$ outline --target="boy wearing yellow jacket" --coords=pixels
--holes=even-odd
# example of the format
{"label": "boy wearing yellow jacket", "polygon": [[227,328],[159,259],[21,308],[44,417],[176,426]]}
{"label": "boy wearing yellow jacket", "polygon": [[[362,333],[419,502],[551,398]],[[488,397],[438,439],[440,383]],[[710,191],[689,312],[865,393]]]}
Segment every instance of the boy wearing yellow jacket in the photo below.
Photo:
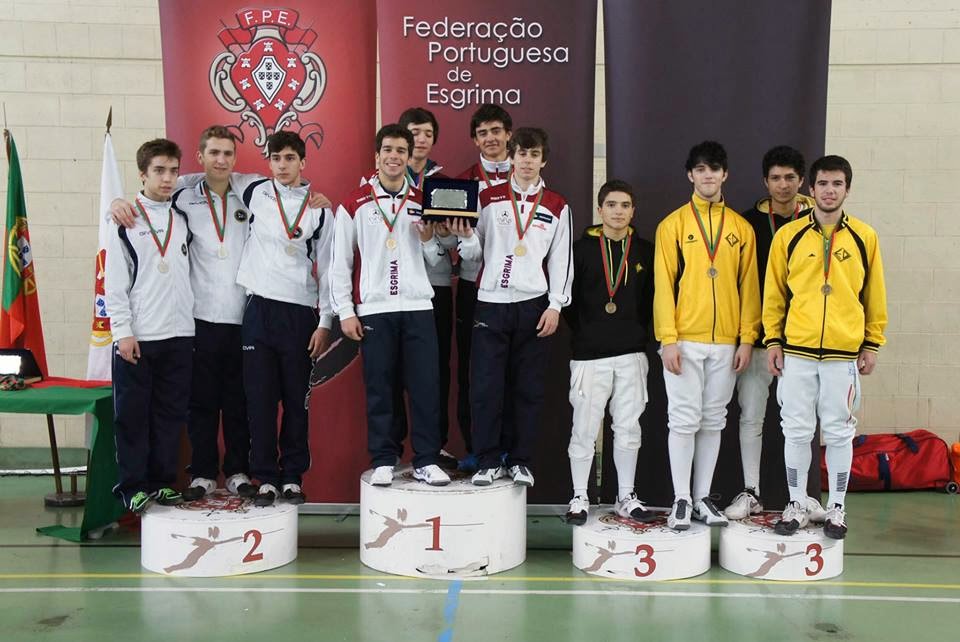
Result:
{"label": "boy wearing yellow jacket", "polygon": [[869,375],[875,368],[878,349],[886,342],[883,333],[887,323],[885,286],[877,234],[869,225],[844,213],[842,207],[853,177],[850,163],[840,156],[825,156],[810,166],[809,179],[815,206],[810,214],[781,228],[774,237],[766,273],[763,318],[769,372],[780,377],[778,388],[788,486],[791,499],[775,529],[781,535],[792,535],[810,520],[805,506],[807,474],[811,461],[810,445],[818,419],[826,446],[826,460],[829,476],[829,496],[824,532],[827,537],[843,539],[847,530],[843,505],[852,459],[852,446],[860,397],[860,375]]}
{"label": "boy wearing yellow jacket", "polygon": [[[692,517],[712,526],[726,526],[727,520],[708,499],[720,445],[721,432],[726,422],[726,407],[732,396],[737,374],[747,368],[760,325],[760,302],[754,230],[744,218],[725,205],[720,188],[727,177],[727,155],[721,144],[707,140],[691,148],[686,162],[687,176],[695,188],[691,200],[667,216],[656,228],[654,320],[656,338],[660,341],[668,403],[668,444],[675,499],[668,521],[670,529],[687,530]],[[691,468],[693,473],[693,494],[690,486]]]}

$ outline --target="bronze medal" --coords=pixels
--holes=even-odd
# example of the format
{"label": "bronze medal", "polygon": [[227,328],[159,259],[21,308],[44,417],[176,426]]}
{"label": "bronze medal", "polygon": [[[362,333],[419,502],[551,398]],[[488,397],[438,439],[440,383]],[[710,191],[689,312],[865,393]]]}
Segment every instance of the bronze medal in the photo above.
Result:
{"label": "bronze medal", "polygon": [[707,271],[707,276],[712,279],[716,279],[718,277],[719,273],[717,269],[713,266],[711,264],[711,266]]}
{"label": "bronze medal", "polygon": [[821,291],[824,296],[829,296],[832,292],[832,288],[829,284],[825,284],[821,287]]}

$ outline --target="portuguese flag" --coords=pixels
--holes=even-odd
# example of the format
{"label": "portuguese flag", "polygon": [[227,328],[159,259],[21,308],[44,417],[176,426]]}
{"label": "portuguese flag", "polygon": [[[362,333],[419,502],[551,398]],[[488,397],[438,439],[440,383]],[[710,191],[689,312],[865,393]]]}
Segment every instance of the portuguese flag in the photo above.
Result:
{"label": "portuguese flag", "polygon": [[6,248],[3,261],[3,280],[2,309],[0,313],[0,348],[23,348],[31,350],[44,377],[48,375],[34,267],[27,222],[26,206],[19,160],[14,140],[9,131],[3,130],[9,164],[5,232]]}

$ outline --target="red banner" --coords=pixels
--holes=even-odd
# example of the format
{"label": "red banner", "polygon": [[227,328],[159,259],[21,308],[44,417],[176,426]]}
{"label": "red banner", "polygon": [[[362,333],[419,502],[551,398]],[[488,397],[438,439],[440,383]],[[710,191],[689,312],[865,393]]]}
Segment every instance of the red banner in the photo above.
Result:
{"label": "red banner", "polygon": [[[576,237],[592,220],[595,196],[592,192],[593,173],[594,89],[596,53],[597,3],[580,0],[489,0],[485,2],[418,0],[377,0],[382,123],[395,122],[404,110],[417,105],[434,112],[441,129],[431,157],[453,176],[479,161],[479,151],[471,139],[470,117],[482,103],[499,104],[511,114],[514,129],[529,125],[547,130],[551,149],[543,175],[548,186],[565,196],[573,213]],[[569,337],[562,331],[553,341],[546,394],[535,465],[537,483],[527,496],[533,503],[565,503],[569,498],[569,471],[566,452],[571,416],[568,394]],[[455,417],[451,417],[450,451],[461,454]]]}
{"label": "red banner", "polygon": [[[297,131],[307,143],[307,163],[303,174],[320,190],[335,200],[349,192],[371,163],[375,121],[375,71],[376,57],[375,8],[372,0],[326,0],[321,3],[302,0],[285,0],[277,6],[250,6],[245,2],[198,3],[187,0],[161,0],[160,7],[167,136],[192,151],[201,131],[213,123],[229,126],[239,139],[237,172],[267,173],[265,154],[266,137],[277,130]],[[184,153],[182,171],[200,171],[193,153]]]}
{"label": "red banner", "polygon": [[[184,149],[182,172],[201,171],[192,151],[202,130],[214,123],[229,126],[239,139],[237,172],[268,174],[265,156],[266,137],[277,130],[297,131],[308,144],[304,177],[336,203],[353,189],[372,164],[375,129],[376,23],[374,0],[325,0],[321,2],[286,0],[276,6],[250,6],[243,2],[229,1],[202,3],[185,0],[160,0],[167,135]],[[355,342],[336,340],[333,348],[318,361],[312,377],[310,399],[310,439],[313,462],[303,486],[313,502],[357,501],[360,472],[367,467],[365,406],[360,363]]]}

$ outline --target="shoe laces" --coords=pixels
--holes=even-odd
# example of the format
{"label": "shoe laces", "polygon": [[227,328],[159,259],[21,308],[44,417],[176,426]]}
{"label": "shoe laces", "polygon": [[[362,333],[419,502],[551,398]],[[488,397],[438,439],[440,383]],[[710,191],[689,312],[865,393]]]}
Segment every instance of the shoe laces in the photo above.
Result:
{"label": "shoe laces", "polygon": [[706,511],[715,516],[719,516],[719,512],[709,497],[705,497],[697,503],[707,510]]}
{"label": "shoe laces", "polygon": [[827,511],[826,520],[838,526],[845,526],[845,512],[839,504],[835,504]]}
{"label": "shoe laces", "polygon": [[688,502],[684,499],[680,499],[675,502],[673,508],[673,514],[676,519],[686,519],[686,514]]}
{"label": "shoe laces", "polygon": [[783,519],[788,521],[791,520],[795,520],[799,522],[806,512],[802,505],[799,502],[791,501],[787,505],[782,515]]}

